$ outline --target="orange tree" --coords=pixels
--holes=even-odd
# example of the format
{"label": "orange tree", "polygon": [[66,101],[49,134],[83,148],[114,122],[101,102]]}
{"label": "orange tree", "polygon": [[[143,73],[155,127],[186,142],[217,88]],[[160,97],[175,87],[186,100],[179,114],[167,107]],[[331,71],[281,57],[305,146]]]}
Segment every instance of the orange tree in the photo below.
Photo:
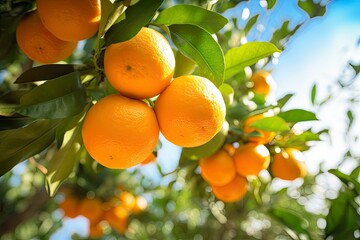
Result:
{"label": "orange tree", "polygon": [[[298,123],[318,120],[315,113],[304,109],[283,109],[292,95],[288,94],[277,100],[271,99],[274,83],[270,71],[272,59],[285,48],[285,44],[304,22],[289,30],[289,20],[271,34],[269,41],[240,42],[254,30],[261,14],[252,16],[239,26],[236,19],[225,19],[226,11],[248,1],[205,1],[201,0],[175,1],[156,0],[92,1],[47,1],[19,0],[0,3],[0,64],[2,77],[0,103],[0,211],[0,239],[50,238],[69,219],[81,216],[87,219],[88,231],[75,233],[77,239],[115,236],[120,239],[319,239],[327,237],[352,239],[359,236],[359,166],[349,176],[335,169],[329,171],[345,183],[334,200],[325,199],[321,215],[308,211],[306,206],[316,194],[311,190],[317,187],[316,175],[307,174],[303,153],[327,131],[297,130]],[[171,142],[183,148],[177,168],[169,173],[164,172],[161,164],[156,162],[156,156],[162,145],[158,137],[160,132]],[[306,10],[309,19],[325,14],[325,6],[309,0],[298,2],[299,9]],[[143,175],[141,169],[152,165],[153,178]],[[276,0],[262,1],[268,11],[275,7]],[[317,104],[315,85],[312,91],[312,101],[317,108],[326,103]],[[289,181],[280,191],[273,187],[280,181]],[[352,111],[348,110],[349,129],[353,119]],[[350,65],[357,73],[359,67]]]}

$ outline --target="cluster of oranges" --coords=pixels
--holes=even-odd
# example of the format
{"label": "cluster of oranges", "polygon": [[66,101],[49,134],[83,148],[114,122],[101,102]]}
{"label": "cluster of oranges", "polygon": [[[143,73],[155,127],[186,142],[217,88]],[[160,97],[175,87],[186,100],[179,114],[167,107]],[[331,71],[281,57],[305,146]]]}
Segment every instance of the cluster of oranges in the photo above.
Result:
{"label": "cluster of oranges", "polygon": [[[206,143],[220,130],[225,119],[225,104],[220,92],[211,81],[203,77],[192,75],[178,77],[173,79],[175,68],[175,58],[170,45],[162,34],[150,28],[143,27],[136,36],[127,41],[110,45],[105,51],[104,60],[105,74],[109,83],[120,93],[106,96],[92,106],[85,117],[82,129],[82,134],[84,145],[91,156],[99,163],[109,168],[120,169],[128,168],[138,164],[151,155],[157,143],[160,131],[170,142],[180,146],[193,147]],[[155,105],[148,104],[155,100]],[[149,99],[146,103],[143,99]]]}
{"label": "cluster of oranges", "polygon": [[[269,168],[273,177],[277,177],[284,180],[293,180],[306,176],[306,169],[304,163],[304,155],[298,149],[290,148],[281,150],[276,149],[274,154],[271,154],[266,144],[273,140],[277,133],[255,128],[251,124],[256,121],[272,115],[271,111],[260,114],[253,115],[245,119],[243,123],[243,131],[247,137],[245,141],[241,143],[231,144],[226,144],[218,151],[214,154],[205,158],[201,158],[199,162],[201,174],[204,180],[208,182],[211,187],[213,194],[219,199],[225,202],[234,202],[239,200],[246,194],[248,184],[247,177],[252,176],[259,176],[260,172]],[[252,90],[258,94],[266,96],[270,93],[272,82],[271,76],[268,72],[259,71],[252,76],[251,80],[253,84]],[[236,149],[233,145],[239,145]]]}
{"label": "cluster of oranges", "polygon": [[92,37],[97,32],[100,23],[101,13],[100,0],[79,0],[75,1],[67,0],[36,0],[37,9],[24,15],[18,23],[16,31],[16,39],[20,49],[32,60],[42,63],[54,63],[65,59],[70,56],[76,47],[78,41]]}
{"label": "cluster of oranges", "polygon": [[73,193],[70,189],[65,189],[64,194],[64,199],[59,205],[66,217],[73,218],[80,216],[86,217],[89,221],[89,236],[92,238],[98,238],[103,236],[107,225],[120,234],[124,234],[128,226],[128,219],[131,214],[137,214],[143,211],[147,208],[147,202],[145,198],[140,195],[139,196],[135,196],[126,191],[122,191],[108,200],[104,201],[97,197],[91,198],[84,197],[80,198]]}

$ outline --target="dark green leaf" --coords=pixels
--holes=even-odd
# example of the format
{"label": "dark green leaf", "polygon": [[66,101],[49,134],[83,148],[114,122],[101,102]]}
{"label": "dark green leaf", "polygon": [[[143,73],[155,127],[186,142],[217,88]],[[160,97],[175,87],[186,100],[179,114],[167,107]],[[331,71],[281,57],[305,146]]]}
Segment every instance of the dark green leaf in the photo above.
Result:
{"label": "dark green leaf", "polygon": [[122,2],[117,3],[113,3],[109,0],[102,0],[101,3],[101,19],[98,32],[98,36],[99,38],[103,36],[105,32],[120,16],[123,12],[124,12],[125,8]]}
{"label": "dark green leaf", "polygon": [[120,42],[126,41],[130,39],[136,35],[141,29],[144,26],[151,21],[156,12],[163,2],[163,0],[142,0],[134,5],[127,8],[125,12],[126,18],[118,23],[109,28],[105,35],[106,45],[108,45]]}
{"label": "dark green leaf", "polygon": [[353,69],[354,70],[356,75],[360,72],[360,65],[354,65],[350,63],[349,64]]}
{"label": "dark green leaf", "polygon": [[250,126],[255,128],[267,131],[285,131],[289,130],[289,127],[287,123],[281,118],[277,116],[272,116],[274,117],[266,117],[253,122]]}
{"label": "dark green leaf", "polygon": [[272,9],[276,3],[276,0],[267,0],[267,5],[268,3],[267,9]]}
{"label": "dark green leaf", "polygon": [[50,64],[46,65],[43,65],[31,68],[23,73],[16,79],[15,83],[23,83],[40,81],[51,80],[51,79],[58,78],[64,75],[71,73],[75,71],[85,71],[91,69],[86,65],[85,65],[63,64]]}
{"label": "dark green leaf", "polygon": [[281,108],[295,95],[293,94],[288,94],[278,100],[277,103],[277,105]]}
{"label": "dark green leaf", "polygon": [[50,145],[54,141],[55,135],[55,130],[58,124],[58,121],[46,120],[39,120],[23,128],[0,131],[0,176],[10,170],[21,161],[22,161],[40,152]]}
{"label": "dark green leaf", "polygon": [[281,52],[276,46],[271,43],[267,42],[249,42],[239,47],[233,48],[228,51],[225,55],[225,78],[227,79],[240,72],[247,66],[253,65],[261,59],[269,56],[275,52]]}
{"label": "dark green leaf", "polygon": [[48,172],[46,176],[46,188],[50,196],[53,197],[64,180],[66,180],[73,171],[75,163],[76,163],[77,155],[81,147],[82,142],[81,141],[81,125],[72,130],[66,133],[69,134],[68,138],[69,138],[67,142],[64,142],[63,146],[58,150],[50,161],[48,167]]}
{"label": "dark green leaf", "polygon": [[311,91],[311,101],[314,106],[316,101],[317,86],[318,85],[314,84]]}
{"label": "dark green leaf", "polygon": [[351,110],[349,110],[347,111],[347,115],[349,122],[349,127],[352,125],[354,118],[353,114]]}
{"label": "dark green leaf", "polygon": [[309,223],[300,213],[296,212],[291,209],[287,209],[279,207],[274,207],[269,210],[270,217],[271,216],[283,224],[290,229],[294,231],[298,234],[305,234],[309,236],[309,234],[307,231],[308,226],[309,228]]}
{"label": "dark green leaf", "polygon": [[175,24],[189,24],[198,26],[206,30],[211,33],[214,33],[220,30],[229,21],[221,15],[215,12],[193,5],[186,5],[180,4],[163,10],[158,16],[154,22],[157,24],[163,24],[169,26]]}
{"label": "dark green leaf", "polygon": [[52,119],[63,118],[75,115],[81,112],[86,104],[86,95],[84,87],[80,84],[80,76],[79,72],[73,72],[68,74],[46,82],[41,85],[36,87],[26,94],[21,99],[21,107],[18,111],[20,114],[36,118],[41,118]]}
{"label": "dark green leaf", "polygon": [[346,208],[346,207],[348,203],[347,195],[342,192],[341,192],[338,197],[338,198],[332,201],[329,211],[328,215],[326,217],[326,225],[325,232],[326,236],[328,236],[335,232],[338,229],[342,228],[342,224],[343,225],[347,223],[343,222],[345,216]]}
{"label": "dark green leaf", "polygon": [[360,196],[360,184],[357,180],[357,178],[354,178],[350,175],[348,175],[342,172],[337,169],[331,169],[328,171],[340,179],[344,184],[349,185],[350,182],[355,188],[355,189]]}
{"label": "dark green leaf", "polygon": [[213,38],[210,33],[199,27],[192,25],[182,24],[184,25],[173,25],[169,27],[171,34],[172,41],[182,54],[196,62],[198,64],[200,71],[200,75],[207,78],[214,83],[217,87],[221,85],[223,81],[224,65],[224,58],[222,50],[217,42]]}
{"label": "dark green leaf", "polygon": [[309,16],[311,18],[318,16],[322,16],[325,14],[326,8],[326,7],[321,5],[321,3],[316,3],[312,0],[300,0],[302,1],[298,1],[298,6],[306,12]]}
{"label": "dark green leaf", "polygon": [[22,127],[31,123],[35,120],[31,118],[22,116],[18,115],[20,116],[5,117],[1,117],[0,115],[0,130],[6,130],[18,128]]}
{"label": "dark green leaf", "polygon": [[319,120],[315,117],[317,116],[312,112],[301,109],[294,109],[279,113],[278,116],[282,118],[287,122],[291,123],[295,123],[299,122],[308,121]]}
{"label": "dark green leaf", "polygon": [[249,19],[244,29],[244,32],[246,36],[248,33],[257,21],[257,20],[259,16],[258,14]]}
{"label": "dark green leaf", "polygon": [[11,116],[15,114],[20,105],[20,99],[23,95],[27,93],[29,91],[21,90],[14,90],[16,91],[11,91],[4,94],[0,97],[0,116]]}

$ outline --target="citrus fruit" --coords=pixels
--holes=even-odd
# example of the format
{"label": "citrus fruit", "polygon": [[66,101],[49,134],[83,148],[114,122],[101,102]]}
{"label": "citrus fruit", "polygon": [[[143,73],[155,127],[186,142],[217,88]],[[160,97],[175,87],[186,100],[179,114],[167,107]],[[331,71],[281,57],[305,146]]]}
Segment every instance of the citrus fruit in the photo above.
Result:
{"label": "citrus fruit", "polygon": [[120,200],[122,205],[128,210],[131,211],[134,207],[136,203],[135,200],[135,198],[131,193],[124,191],[119,195],[119,200]]}
{"label": "citrus fruit", "polygon": [[240,145],[236,150],[233,157],[235,163],[236,169],[238,174],[245,176],[255,175],[255,176],[259,175],[260,171],[264,169],[268,168],[270,161],[270,153],[268,149],[264,145],[253,143],[247,143],[243,145]]}
{"label": "citrus fruit", "polygon": [[210,185],[217,186],[222,186],[227,184],[232,181],[236,174],[235,166],[232,158],[225,150],[221,150],[208,157],[200,159],[199,163],[201,171],[201,175]]}
{"label": "citrus fruit", "polygon": [[117,206],[112,208],[106,212],[104,216],[104,220],[106,220],[113,229],[119,233],[123,234],[126,230],[128,225],[128,216],[129,214],[125,207],[121,205],[119,205]]}
{"label": "citrus fruit", "polygon": [[84,217],[88,218],[90,222],[95,222],[99,220],[102,217],[103,213],[102,206],[102,202],[98,199],[97,198],[91,199],[85,198],[81,200],[79,204],[79,215],[83,215]]}
{"label": "citrus fruit", "polygon": [[133,209],[132,210],[133,213],[137,214],[143,211],[147,208],[148,204],[146,199],[142,196],[136,196],[135,199],[135,204]]}
{"label": "citrus fruit", "polygon": [[38,11],[33,11],[23,16],[19,22],[16,29],[16,40],[22,52],[32,60],[42,63],[52,63],[60,61],[65,59],[70,56],[77,45],[77,42],[70,42],[61,40],[56,37],[45,28],[42,23],[37,12]]}
{"label": "citrus fruit", "polygon": [[224,121],[222,129],[208,142],[204,144],[197,147],[189,148],[183,148],[182,153],[187,157],[192,160],[198,160],[198,159],[210,156],[215,153],[220,149],[224,142],[226,138],[228,132],[229,126],[228,122]]}
{"label": "citrus fruit", "polygon": [[99,223],[90,223],[89,226],[89,237],[92,238],[96,239],[102,237],[104,234],[104,230]]}
{"label": "citrus fruit", "polygon": [[75,197],[71,195],[66,195],[64,199],[59,205],[59,207],[63,210],[64,214],[64,216],[71,218],[74,218],[78,216],[79,214],[78,207],[79,209],[79,200]]}
{"label": "citrus fruit", "polygon": [[105,74],[108,80],[113,87],[123,95],[133,98],[142,99],[154,97],[159,94],[168,86],[172,79],[175,67],[175,60],[173,52],[167,40],[158,32],[152,29],[143,27],[137,35],[128,41],[112,44],[105,50],[104,63]]}
{"label": "citrus fruit", "polygon": [[155,157],[154,153],[151,153],[146,159],[141,162],[142,165],[146,165],[148,164],[156,161],[156,155]]}
{"label": "citrus fruit", "polygon": [[276,133],[263,130],[252,127],[251,124],[256,121],[262,119],[266,117],[270,117],[272,115],[268,113],[261,113],[263,114],[254,115],[247,118],[244,122],[244,127],[243,129],[246,134],[251,134],[251,133],[256,131],[257,132],[261,135],[257,136],[250,136],[248,137],[248,141],[257,143],[261,144],[265,144],[269,142],[275,137]]}
{"label": "citrus fruit", "polygon": [[159,136],[159,128],[154,111],[145,103],[139,100],[130,99],[116,94],[107,96],[92,106],[85,117],[82,129],[82,134],[84,145],[91,156],[98,162],[106,167],[116,169],[123,169],[131,167],[140,163],[150,155],[155,147]]}
{"label": "citrus fruit", "polygon": [[179,146],[186,147],[194,147],[202,145],[209,141],[221,130],[225,117],[226,110],[224,101],[220,92],[210,80],[200,76],[188,75],[175,78],[165,91],[161,93],[155,103],[154,109],[160,126],[160,130],[166,139]]}
{"label": "citrus fruit", "polygon": [[225,202],[234,202],[238,201],[246,194],[247,190],[247,181],[244,177],[237,175],[236,175],[234,179],[229,183],[223,186],[212,186],[212,191],[216,198]]}
{"label": "citrus fruit", "polygon": [[304,162],[304,157],[303,153],[296,149],[292,148],[287,148],[289,149],[286,149],[280,153],[275,154],[274,157],[273,161],[271,165],[271,171],[273,176],[285,180],[294,180],[297,178],[301,178],[305,176],[307,172],[306,169]]}
{"label": "citrus fruit", "polygon": [[89,38],[95,34],[99,28],[101,12],[100,0],[75,0],[77,1],[69,0],[36,0],[37,8],[41,20],[46,28],[56,37],[65,41],[77,41]]}
{"label": "citrus fruit", "polygon": [[252,89],[255,93],[260,94],[266,96],[268,96],[273,88],[275,87],[275,83],[270,73],[266,71],[258,71],[254,73],[250,79],[252,81],[253,85]]}

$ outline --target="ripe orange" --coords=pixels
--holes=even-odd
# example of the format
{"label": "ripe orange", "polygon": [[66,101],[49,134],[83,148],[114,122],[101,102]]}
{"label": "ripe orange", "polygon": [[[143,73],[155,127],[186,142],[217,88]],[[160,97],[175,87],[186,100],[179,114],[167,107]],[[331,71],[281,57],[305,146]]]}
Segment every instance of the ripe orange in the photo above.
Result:
{"label": "ripe orange", "polygon": [[226,110],[224,101],[220,92],[212,82],[205,78],[198,76],[188,75],[175,78],[166,90],[162,93],[156,101],[154,109],[160,126],[160,130],[167,140],[177,145],[184,147],[195,147],[204,144],[209,141],[221,130],[225,117]]}
{"label": "ripe orange", "polygon": [[121,203],[128,211],[132,211],[136,203],[135,201],[135,197],[130,193],[125,191],[122,191],[118,198],[121,202]]}
{"label": "ripe orange", "polygon": [[243,177],[236,175],[234,179],[231,182],[224,186],[212,186],[212,191],[216,198],[225,202],[233,202],[238,201],[244,196],[247,191],[247,180]]}
{"label": "ripe orange", "polygon": [[155,162],[156,161],[156,157],[152,152],[146,159],[141,162],[142,165],[146,165],[152,162]]}
{"label": "ripe orange", "polygon": [[222,149],[227,152],[230,156],[233,156],[236,150],[236,149],[232,144],[228,143],[227,143],[223,145]]}
{"label": "ripe orange", "polygon": [[19,22],[16,29],[16,40],[20,48],[24,53],[27,56],[32,60],[42,63],[52,63],[60,61],[65,59],[70,56],[77,45],[77,42],[70,42],[61,40],[56,37],[47,30],[43,25],[36,10],[23,16]]}
{"label": "ripe orange", "polygon": [[99,223],[90,223],[89,228],[89,236],[92,240],[93,238],[96,239],[102,237],[104,234],[104,230]]}
{"label": "ripe orange", "polygon": [[159,136],[159,128],[154,111],[145,103],[139,100],[130,99],[117,94],[113,94],[105,97],[90,108],[84,120],[82,130],[82,134],[84,145],[91,156],[98,162],[106,167],[116,169],[123,169],[131,167],[140,163],[150,155],[155,147]]}
{"label": "ripe orange", "polygon": [[200,159],[199,163],[201,171],[201,175],[210,185],[217,186],[222,186],[227,184],[233,180],[236,174],[235,166],[232,158],[227,152],[223,150],[219,150],[219,151],[212,155],[208,157]]}
{"label": "ripe orange", "polygon": [[257,71],[259,72],[255,72],[250,79],[253,83],[253,85],[252,89],[255,93],[267,96],[275,86],[275,83],[270,73],[266,71]]}
{"label": "ripe orange", "polygon": [[261,113],[263,114],[254,115],[247,118],[244,122],[244,129],[243,129],[245,133],[249,134],[255,131],[262,135],[260,136],[250,136],[248,137],[248,141],[257,143],[261,144],[265,144],[269,142],[274,138],[276,134],[275,132],[271,132],[255,128],[250,126],[252,123],[263,118],[268,117],[272,114],[266,113]]}
{"label": "ripe orange", "polygon": [[137,214],[143,211],[147,208],[148,204],[146,199],[142,196],[136,196],[135,199],[135,205],[133,209],[132,210],[133,213]]}
{"label": "ripe orange", "polygon": [[268,168],[270,161],[270,153],[268,149],[264,145],[253,143],[246,143],[248,144],[241,145],[237,148],[235,152],[233,157],[235,162],[236,169],[238,174],[245,176],[255,175],[255,176],[259,175],[260,171],[264,169]]}
{"label": "ripe orange", "polygon": [[67,41],[77,41],[89,38],[95,34],[99,28],[101,9],[100,0],[75,0],[77,1],[69,0],[36,0],[37,8],[42,22],[47,29],[58,38]]}
{"label": "ripe orange", "polygon": [[74,218],[78,216],[79,214],[79,209],[78,211],[79,205],[79,200],[75,197],[71,195],[66,195],[64,199],[59,205],[59,207],[63,210],[64,214],[64,216],[71,218]]}
{"label": "ripe orange", "polygon": [[113,229],[119,233],[124,234],[127,229],[128,223],[128,216],[129,214],[125,207],[121,205],[115,206],[117,207],[112,208],[106,212],[104,216],[104,220],[106,220]]}
{"label": "ripe orange", "polygon": [[91,199],[85,198],[81,200],[79,206],[79,215],[83,215],[84,217],[88,218],[90,222],[95,223],[93,222],[99,221],[103,214],[102,206],[102,202],[98,199],[97,198]]}
{"label": "ripe orange", "polygon": [[301,178],[305,176],[307,172],[306,167],[304,163],[304,157],[303,153],[296,149],[291,148],[287,148],[289,149],[286,149],[280,153],[275,154],[274,157],[273,161],[271,165],[271,171],[273,176],[285,180],[294,180],[297,178]]}
{"label": "ripe orange", "polygon": [[105,73],[111,85],[122,94],[129,97],[139,99],[151,98],[159,94],[169,85],[174,73],[175,65],[175,60],[173,52],[167,40],[158,32],[152,29],[143,27],[135,37],[127,41],[110,45],[105,51],[104,64]]}

